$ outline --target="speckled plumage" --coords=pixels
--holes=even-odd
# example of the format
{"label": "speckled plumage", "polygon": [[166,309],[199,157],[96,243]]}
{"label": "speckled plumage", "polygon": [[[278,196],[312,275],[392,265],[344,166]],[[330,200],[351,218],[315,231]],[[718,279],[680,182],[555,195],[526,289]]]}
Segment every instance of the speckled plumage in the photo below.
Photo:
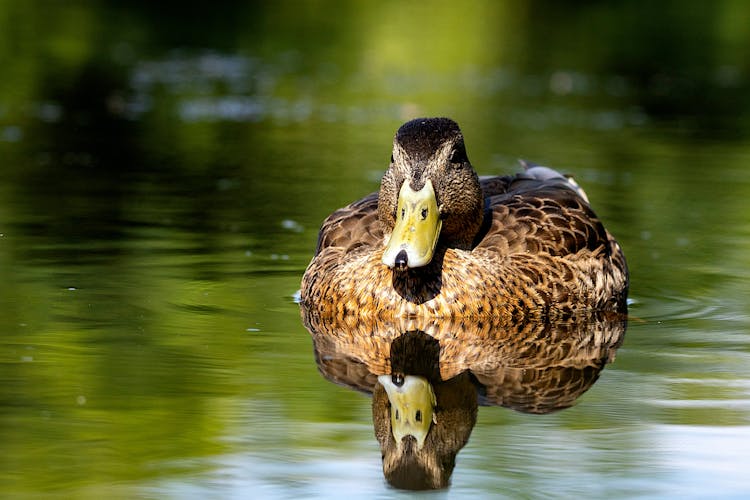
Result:
{"label": "speckled plumage", "polygon": [[[377,383],[377,375],[399,372],[424,375],[432,381],[447,381],[469,370],[483,388],[482,404],[504,406],[528,413],[544,413],[568,407],[595,382],[605,365],[613,361],[625,334],[627,322],[623,314],[611,312],[590,314],[571,322],[524,322],[508,325],[498,318],[496,322],[450,321],[422,319],[402,319],[395,321],[361,321],[355,325],[333,321],[304,310],[303,320],[313,339],[315,355],[319,370],[328,379],[364,392],[372,392]],[[393,344],[407,332],[417,331],[436,341],[435,348],[423,340],[419,348],[415,347],[394,359]]]}
{"label": "speckled plumage", "polygon": [[[613,360],[625,334],[626,318],[620,313],[596,313],[574,322],[525,322],[512,325],[489,322],[453,322],[411,318],[394,322],[362,321],[353,326],[321,318],[303,309],[303,319],[312,336],[318,368],[325,377],[336,383],[373,394],[372,407],[374,430],[383,455],[383,471],[388,481],[396,487],[414,489],[442,488],[448,484],[457,454],[468,440],[477,417],[477,404],[498,405],[529,413],[547,413],[569,407],[595,382],[604,366]],[[393,437],[389,415],[392,407],[376,376],[393,373],[416,374],[427,378],[432,384],[436,397],[435,420],[421,449],[408,444],[399,447]]]}
{"label": "speckled plumage", "polygon": [[[301,305],[321,316],[355,323],[363,319],[436,318],[446,320],[499,318],[508,323],[529,320],[561,320],[592,311],[623,311],[626,307],[628,274],[623,251],[594,214],[583,191],[573,181],[548,168],[524,163],[524,171],[515,175],[479,179],[468,161],[460,129],[449,119],[416,119],[402,126],[394,139],[393,158],[379,191],[332,213],[321,226],[317,251],[302,280]],[[382,262],[383,252],[394,225],[397,193],[402,182],[409,182],[416,190],[430,179],[439,203],[442,228],[432,261],[426,266],[403,271],[390,268]]]}

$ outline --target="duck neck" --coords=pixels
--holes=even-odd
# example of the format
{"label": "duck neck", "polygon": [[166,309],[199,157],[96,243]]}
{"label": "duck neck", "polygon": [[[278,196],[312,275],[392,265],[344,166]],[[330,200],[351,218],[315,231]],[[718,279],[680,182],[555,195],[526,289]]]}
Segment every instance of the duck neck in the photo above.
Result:
{"label": "duck neck", "polygon": [[473,211],[465,214],[461,217],[449,217],[443,220],[443,226],[438,244],[438,247],[459,249],[464,250],[470,250],[476,245],[478,236],[482,231],[485,225],[485,214],[482,206],[478,204]]}
{"label": "duck neck", "polygon": [[442,285],[443,257],[444,259],[445,249],[439,246],[436,250],[433,258],[430,263],[422,267],[399,270],[394,269],[392,272],[392,282],[394,290],[405,300],[412,303],[421,304],[436,297],[440,292]]}

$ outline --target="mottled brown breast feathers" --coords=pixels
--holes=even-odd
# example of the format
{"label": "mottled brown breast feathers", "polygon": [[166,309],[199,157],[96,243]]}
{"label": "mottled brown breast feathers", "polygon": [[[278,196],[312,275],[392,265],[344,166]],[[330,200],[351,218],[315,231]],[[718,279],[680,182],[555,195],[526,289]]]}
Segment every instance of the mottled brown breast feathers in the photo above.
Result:
{"label": "mottled brown breast feathers", "polygon": [[381,262],[387,230],[378,218],[378,201],[376,193],[335,212],[322,225],[316,255],[303,277],[301,294],[303,305],[325,315],[341,317],[381,317],[498,318],[508,321],[536,319],[545,321],[569,317],[582,311],[605,310],[623,311],[626,307],[628,272],[622,250],[591,209],[582,190],[549,168],[541,174],[551,172],[557,176],[537,177],[529,170],[519,175],[481,179],[481,185],[485,200],[484,222],[472,249],[466,250],[438,244],[434,260],[424,267],[397,273]]}

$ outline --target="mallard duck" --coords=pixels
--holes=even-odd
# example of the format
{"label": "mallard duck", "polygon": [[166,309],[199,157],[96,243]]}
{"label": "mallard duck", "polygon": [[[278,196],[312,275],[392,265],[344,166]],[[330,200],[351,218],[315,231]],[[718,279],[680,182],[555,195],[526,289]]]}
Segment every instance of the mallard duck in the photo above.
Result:
{"label": "mallard duck", "polygon": [[300,297],[302,306],[326,317],[347,318],[351,324],[366,318],[426,317],[452,319],[501,318],[510,323],[525,320],[557,320],[588,311],[625,310],[629,276],[623,252],[590,207],[586,194],[574,181],[549,168],[522,161],[523,171],[515,175],[479,178],[468,159],[462,134],[456,122],[447,118],[419,118],[403,124],[395,134],[390,164],[382,179],[379,191],[334,212],[322,224],[315,254],[303,277]]}

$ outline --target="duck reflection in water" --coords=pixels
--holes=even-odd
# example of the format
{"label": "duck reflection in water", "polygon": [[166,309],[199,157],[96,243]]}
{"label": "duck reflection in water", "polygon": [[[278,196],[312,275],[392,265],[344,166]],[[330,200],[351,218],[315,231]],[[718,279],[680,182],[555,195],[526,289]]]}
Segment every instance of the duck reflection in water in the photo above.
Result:
{"label": "duck reflection in water", "polygon": [[595,382],[606,364],[613,361],[626,329],[626,318],[620,314],[596,315],[579,321],[559,324],[533,323],[514,325],[475,325],[405,320],[399,324],[363,322],[353,327],[321,319],[303,308],[303,319],[312,336],[317,365],[322,374],[332,382],[371,394],[374,430],[382,452],[383,474],[393,487],[415,490],[446,488],[449,484],[458,452],[466,445],[476,421],[478,405],[502,406],[526,413],[543,414],[569,407]]}
{"label": "duck reflection in water", "polygon": [[422,332],[408,332],[395,339],[391,345],[391,375],[379,375],[373,390],[372,411],[376,437],[381,447],[384,474],[388,482],[397,488],[412,489],[431,489],[442,488],[448,485],[458,451],[465,445],[476,422],[477,410],[477,392],[468,372],[464,372],[446,381],[441,380],[439,370],[439,357],[440,347],[438,341]]}

